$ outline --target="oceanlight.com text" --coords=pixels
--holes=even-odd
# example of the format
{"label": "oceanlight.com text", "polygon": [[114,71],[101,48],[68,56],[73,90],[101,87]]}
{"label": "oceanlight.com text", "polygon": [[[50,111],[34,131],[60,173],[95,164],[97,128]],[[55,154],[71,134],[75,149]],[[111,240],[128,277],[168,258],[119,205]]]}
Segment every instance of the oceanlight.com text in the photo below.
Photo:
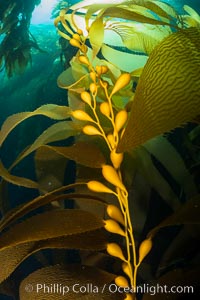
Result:
{"label": "oceanlight.com text", "polygon": [[83,284],[76,283],[72,285],[66,285],[58,283],[47,284],[45,283],[39,283],[35,284],[27,284],[24,288],[27,293],[46,294],[56,294],[61,296],[65,296],[69,293],[83,294],[88,293],[97,294],[101,294],[106,291],[112,294],[119,293],[136,293],[149,294],[153,296],[157,294],[194,294],[194,286],[185,286],[177,285],[179,286],[158,285],[160,284],[153,285],[147,284],[139,285],[135,288],[125,287],[120,287],[115,284],[105,284],[102,286],[98,286],[91,283]]}
{"label": "oceanlight.com text", "polygon": [[109,289],[110,292],[113,293],[121,292],[130,293],[146,293],[152,295],[152,296],[156,294],[181,294],[193,294],[194,292],[194,287],[192,286],[178,286],[172,285],[174,286],[163,285],[155,284],[157,285],[152,285],[146,284],[140,285],[134,288],[130,288],[130,287],[125,288],[119,287],[114,284],[110,284]]}

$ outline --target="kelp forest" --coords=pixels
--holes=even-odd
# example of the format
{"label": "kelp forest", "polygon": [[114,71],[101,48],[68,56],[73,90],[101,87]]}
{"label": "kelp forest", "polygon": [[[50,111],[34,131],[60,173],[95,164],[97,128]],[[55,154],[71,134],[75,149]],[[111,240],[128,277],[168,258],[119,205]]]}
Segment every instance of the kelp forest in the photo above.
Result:
{"label": "kelp forest", "polygon": [[[43,299],[152,300],[166,300],[197,299],[199,288],[200,256],[199,248],[200,232],[200,118],[200,11],[184,2],[180,11],[172,1],[148,0],[85,0],[77,3],[59,0],[52,13],[57,42],[54,47],[52,40],[46,40],[58,56],[49,56],[59,74],[52,71],[46,89],[40,89],[33,109],[20,104],[8,115],[3,114],[7,99],[0,103],[1,124],[0,137],[0,299],[17,299],[24,300]],[[31,72],[35,54],[46,56],[48,51],[41,46],[40,39],[45,32],[40,27],[40,33],[36,38],[30,31],[31,15],[40,1],[0,1],[0,68],[7,78],[7,86],[15,75],[21,76],[28,67]],[[39,67],[31,86],[30,93],[41,83],[40,77],[49,66],[46,60],[45,67]],[[15,92],[11,85],[6,91],[7,95]],[[51,90],[52,84],[56,85],[55,93]]]}

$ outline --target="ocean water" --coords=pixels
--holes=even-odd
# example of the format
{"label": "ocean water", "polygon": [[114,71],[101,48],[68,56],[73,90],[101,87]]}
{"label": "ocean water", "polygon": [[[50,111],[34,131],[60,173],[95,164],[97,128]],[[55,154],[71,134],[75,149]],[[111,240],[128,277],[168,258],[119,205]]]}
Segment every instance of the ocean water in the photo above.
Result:
{"label": "ocean water", "polygon": [[199,11],[200,7],[199,6],[198,1],[194,0],[172,0],[174,1],[170,0],[164,0],[163,2],[167,3],[171,5],[177,9],[178,9],[179,12],[183,12],[183,7],[184,5],[188,5],[195,9],[195,10]]}
{"label": "ocean water", "polygon": [[[51,13],[54,6],[58,0],[54,1],[44,0],[33,12],[33,16],[31,19],[30,31],[34,38],[37,42],[40,50],[32,49],[31,53],[32,59],[23,72],[16,70],[11,77],[8,77],[2,64],[0,75],[0,127],[8,116],[20,112],[27,111],[31,111],[44,104],[52,103],[64,106],[67,102],[67,92],[57,86],[57,78],[64,69],[64,64],[60,59],[61,52],[59,42],[59,37],[53,24]],[[0,158],[3,162],[5,167],[9,167],[13,161],[24,148],[32,143],[49,125],[53,124],[53,122],[43,117],[37,117],[28,120],[11,133],[6,141],[0,149]],[[8,190],[6,197],[10,198],[9,206],[4,209],[13,208],[37,196],[39,192],[29,189],[24,189],[10,184]],[[15,175],[22,176],[35,180],[33,160],[33,154],[21,163],[14,170]],[[166,3],[170,4],[176,8],[178,12],[183,13],[183,5],[188,5],[194,8],[200,15],[200,7],[199,0],[164,0]],[[24,276],[41,265],[36,259],[32,258],[26,262],[19,271]],[[180,147],[182,131],[178,130],[168,138],[179,148],[181,155],[186,156],[184,147]],[[72,162],[65,179],[68,183],[73,182],[75,174],[75,167]],[[157,203],[156,208],[162,207],[166,214],[171,212],[169,206],[160,198],[161,204]],[[14,299],[13,297],[5,296],[0,287],[0,300]],[[0,0],[0,17],[4,1]],[[74,55],[72,47],[69,52],[69,58]],[[5,32],[0,37],[0,44],[4,40]],[[45,253],[51,262],[51,253],[45,252]],[[153,196],[158,200],[158,195],[153,190]],[[178,189],[175,183],[172,183],[174,190]],[[71,0],[70,5],[78,2]],[[176,192],[181,194],[181,189]],[[152,218],[156,217],[152,212]],[[177,234],[173,231],[172,236]],[[184,195],[181,200],[184,202]],[[166,241],[162,241],[164,246]],[[168,173],[163,175],[167,177]],[[25,1],[29,4],[29,0]]]}

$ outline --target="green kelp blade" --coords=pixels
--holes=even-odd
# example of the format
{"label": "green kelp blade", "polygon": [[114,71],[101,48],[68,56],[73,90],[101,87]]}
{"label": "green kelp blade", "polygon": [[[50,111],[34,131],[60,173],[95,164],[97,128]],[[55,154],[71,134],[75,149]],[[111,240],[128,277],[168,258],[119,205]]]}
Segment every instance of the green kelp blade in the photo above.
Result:
{"label": "green kelp blade", "polygon": [[93,51],[93,59],[94,59],[100,50],[102,46],[104,38],[104,27],[103,18],[97,18],[92,24],[89,31],[89,35],[90,43],[92,47]]}
{"label": "green kelp blade", "polygon": [[129,120],[126,129],[118,147],[118,151],[122,152],[138,146],[144,143],[148,140],[158,135],[171,130],[193,119],[200,114],[200,29],[196,28],[189,28],[173,34],[164,39],[152,52],[143,70],[137,87],[133,103]]}

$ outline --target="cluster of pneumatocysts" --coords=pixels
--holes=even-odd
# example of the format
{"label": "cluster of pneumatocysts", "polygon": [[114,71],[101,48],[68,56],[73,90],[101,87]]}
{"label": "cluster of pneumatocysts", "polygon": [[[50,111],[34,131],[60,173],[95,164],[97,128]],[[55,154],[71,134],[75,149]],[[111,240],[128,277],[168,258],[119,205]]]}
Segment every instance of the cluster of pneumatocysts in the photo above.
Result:
{"label": "cluster of pneumatocysts", "polygon": [[[124,155],[125,154],[117,152],[117,147],[123,134],[128,117],[128,112],[124,109],[117,111],[113,108],[112,99],[113,95],[128,85],[131,80],[131,75],[128,73],[121,74],[113,86],[109,85],[108,81],[105,80],[104,76],[109,70],[106,65],[93,66],[87,55],[87,47],[82,36],[82,32],[79,28],[70,40],[70,44],[79,49],[77,56],[79,62],[87,67],[91,82],[87,91],[83,91],[80,95],[82,101],[92,109],[90,114],[83,110],[76,110],[72,112],[72,116],[76,119],[87,122],[83,127],[83,132],[87,135],[97,135],[102,137],[105,141],[110,151],[110,163],[102,165],[102,174],[108,185],[98,181],[92,180],[87,183],[88,188],[94,192],[109,193],[114,194],[117,198],[119,203],[119,207],[112,205],[107,205],[107,214],[109,218],[104,221],[105,229],[110,232],[124,237],[126,242],[126,255],[118,243],[107,243],[107,253],[122,260],[122,269],[126,276],[118,276],[114,279],[117,286],[124,287],[135,287],[137,270],[144,257],[148,254],[152,247],[152,243],[151,239],[147,239],[142,242],[137,255],[129,211],[128,198],[128,193],[122,179],[120,168]],[[99,105],[100,113],[106,117],[111,123],[111,131],[107,134],[104,129],[99,117],[99,111],[97,114],[97,105]],[[101,103],[97,103],[97,96],[99,88],[103,90],[105,95],[105,99]],[[125,300],[129,300],[134,299],[135,295],[127,292]]]}

